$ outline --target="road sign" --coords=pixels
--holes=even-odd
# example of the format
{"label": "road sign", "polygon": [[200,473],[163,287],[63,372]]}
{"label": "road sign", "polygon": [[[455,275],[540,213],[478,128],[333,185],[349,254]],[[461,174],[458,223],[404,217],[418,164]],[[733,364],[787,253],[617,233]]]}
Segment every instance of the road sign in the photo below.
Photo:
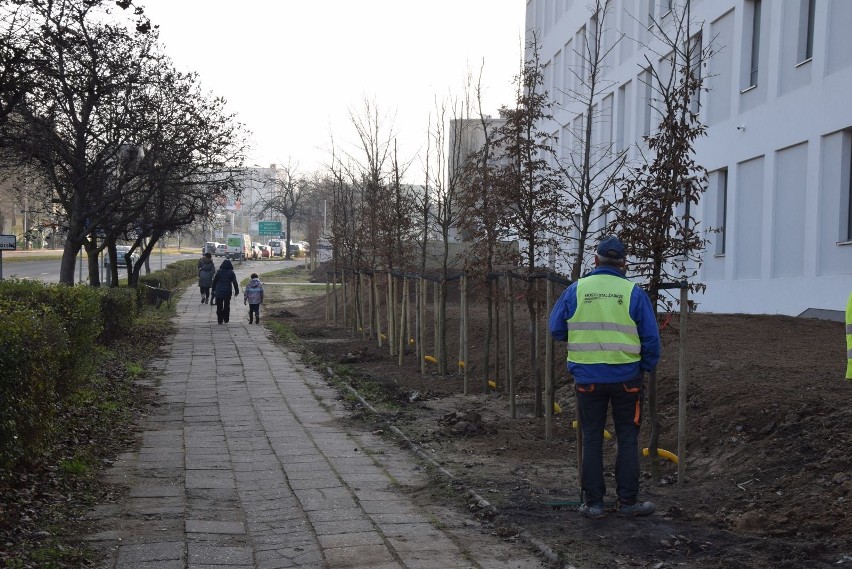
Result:
{"label": "road sign", "polygon": [[16,235],[0,235],[0,251],[12,251],[16,250]]}
{"label": "road sign", "polygon": [[279,221],[258,221],[258,231],[259,235],[279,235],[282,230],[282,223]]}

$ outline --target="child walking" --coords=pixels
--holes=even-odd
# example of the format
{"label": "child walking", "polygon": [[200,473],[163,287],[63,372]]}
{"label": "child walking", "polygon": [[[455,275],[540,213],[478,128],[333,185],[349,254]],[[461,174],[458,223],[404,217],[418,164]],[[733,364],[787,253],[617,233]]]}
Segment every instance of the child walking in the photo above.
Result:
{"label": "child walking", "polygon": [[245,289],[244,294],[244,304],[249,305],[249,319],[250,323],[259,324],[259,309],[264,297],[264,292],[262,284],[257,274],[252,272],[250,281]]}

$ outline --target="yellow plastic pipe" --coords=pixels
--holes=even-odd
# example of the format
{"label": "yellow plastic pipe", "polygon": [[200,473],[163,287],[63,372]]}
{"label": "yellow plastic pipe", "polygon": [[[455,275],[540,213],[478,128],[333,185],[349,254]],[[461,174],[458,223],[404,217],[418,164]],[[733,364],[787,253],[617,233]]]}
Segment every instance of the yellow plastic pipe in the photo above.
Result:
{"label": "yellow plastic pipe", "polygon": [[[658,456],[662,457],[674,463],[674,464],[678,464],[679,460],[677,456],[669,451],[665,450],[666,449],[657,448],[657,452]],[[650,452],[648,447],[642,449],[643,456],[649,456]]]}
{"label": "yellow plastic pipe", "polygon": [[488,382],[488,386],[492,389],[496,389],[496,384],[493,380],[489,380]]}
{"label": "yellow plastic pipe", "polygon": [[437,359],[434,357],[430,355],[426,355],[423,359],[428,362],[433,363],[437,363]]}

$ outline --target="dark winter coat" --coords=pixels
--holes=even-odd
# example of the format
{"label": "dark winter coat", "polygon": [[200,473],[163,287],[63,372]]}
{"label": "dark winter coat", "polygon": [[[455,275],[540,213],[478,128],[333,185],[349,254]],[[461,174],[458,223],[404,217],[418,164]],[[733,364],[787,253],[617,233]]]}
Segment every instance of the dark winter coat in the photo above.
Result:
{"label": "dark winter coat", "polygon": [[214,262],[210,259],[203,257],[198,264],[198,286],[206,288],[211,287],[216,268]]}
{"label": "dark winter coat", "polygon": [[239,294],[239,290],[238,283],[231,261],[226,259],[224,260],[213,278],[212,284],[214,297],[219,298],[231,298],[231,286],[233,286],[235,296]]}

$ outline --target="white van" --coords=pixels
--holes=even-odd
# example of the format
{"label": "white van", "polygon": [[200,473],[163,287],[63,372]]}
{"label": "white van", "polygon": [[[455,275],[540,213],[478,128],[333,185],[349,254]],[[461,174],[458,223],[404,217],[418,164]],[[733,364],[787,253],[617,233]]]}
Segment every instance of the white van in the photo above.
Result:
{"label": "white van", "polygon": [[270,239],[267,244],[270,247],[272,256],[283,256],[283,252],[286,241],[281,239]]}
{"label": "white van", "polygon": [[244,261],[244,260],[252,258],[251,239],[248,234],[230,233],[227,237],[227,252],[226,256],[228,259]]}

